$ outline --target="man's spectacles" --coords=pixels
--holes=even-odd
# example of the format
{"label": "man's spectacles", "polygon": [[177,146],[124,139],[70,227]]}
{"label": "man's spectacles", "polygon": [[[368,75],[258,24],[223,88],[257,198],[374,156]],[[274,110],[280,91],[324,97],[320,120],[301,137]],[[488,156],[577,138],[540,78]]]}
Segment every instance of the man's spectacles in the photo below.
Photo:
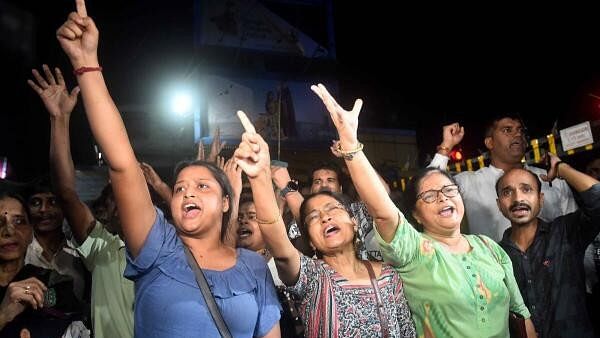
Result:
{"label": "man's spectacles", "polygon": [[450,198],[459,195],[459,187],[455,184],[454,184],[444,186],[440,189],[435,189],[424,191],[417,195],[417,200],[422,199],[426,203],[432,203],[436,201],[438,197],[440,192],[446,197]]}

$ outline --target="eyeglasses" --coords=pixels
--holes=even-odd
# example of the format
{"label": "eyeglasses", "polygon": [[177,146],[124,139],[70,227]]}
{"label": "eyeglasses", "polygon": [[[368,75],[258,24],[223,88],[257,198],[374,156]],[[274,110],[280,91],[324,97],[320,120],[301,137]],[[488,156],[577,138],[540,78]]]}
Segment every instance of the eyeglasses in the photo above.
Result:
{"label": "eyeglasses", "polygon": [[455,184],[454,184],[444,186],[440,189],[435,189],[424,191],[417,195],[417,200],[422,199],[426,203],[432,203],[436,201],[438,197],[440,192],[446,197],[450,198],[459,195],[459,187]]}
{"label": "eyeglasses", "polygon": [[332,216],[341,212],[342,211],[347,211],[343,204],[339,203],[329,203],[324,206],[321,210],[316,209],[311,212],[306,216],[305,220],[305,224],[310,225],[315,224],[319,219],[322,211],[326,216]]}

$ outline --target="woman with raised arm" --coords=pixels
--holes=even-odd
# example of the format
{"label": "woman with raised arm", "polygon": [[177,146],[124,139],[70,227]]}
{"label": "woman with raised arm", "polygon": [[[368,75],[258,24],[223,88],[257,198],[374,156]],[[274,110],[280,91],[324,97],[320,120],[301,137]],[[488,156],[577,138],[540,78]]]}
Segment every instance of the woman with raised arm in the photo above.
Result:
{"label": "woman with raised arm", "polygon": [[509,257],[497,244],[487,237],[460,234],[460,224],[465,211],[458,187],[452,178],[446,173],[436,169],[427,169],[414,176],[405,197],[412,200],[412,215],[425,228],[423,233],[417,232],[396,207],[386,192],[375,171],[362,151],[363,146],[357,139],[358,118],[363,102],[358,99],[350,112],[342,109],[322,84],[310,87],[323,101],[338,132],[340,139],[338,150],[342,153],[354,184],[361,198],[374,218],[384,259],[394,265],[404,281],[407,297],[419,336],[432,337],[507,337],[509,333],[509,310],[517,313],[526,318],[527,336],[536,337],[529,311],[525,306],[514,277]]}
{"label": "woman with raised arm", "polygon": [[[128,264],[124,274],[135,282],[135,296],[134,335],[138,337],[187,337],[191,336],[218,337],[220,332],[211,316],[220,312],[228,331],[235,337],[278,337],[280,308],[270,274],[264,260],[257,254],[244,249],[236,250],[224,244],[223,240],[230,219],[231,187],[224,173],[213,164],[197,161],[180,165],[175,172],[175,182],[170,206],[174,225],[168,222],[160,210],[153,206],[144,177],[129,141],[122,119],[108,92],[97,57],[98,31],[92,19],[87,16],[83,0],[77,0],[77,12],[70,13],[68,19],[57,31],[58,40],[74,67],[90,126],[109,163],[109,171],[127,248]],[[196,264],[203,272],[212,292],[205,297],[209,301],[214,298],[217,310],[209,310],[195,278]]]}
{"label": "woman with raised arm", "polygon": [[325,191],[307,197],[301,207],[301,219],[312,244],[322,259],[314,259],[301,254],[292,244],[287,235],[285,225],[280,214],[271,181],[269,147],[241,112],[241,117],[246,130],[234,157],[249,178],[255,204],[256,220],[270,252],[274,258],[280,279],[301,299],[301,315],[306,326],[305,337],[415,337],[415,331],[398,273],[390,265],[359,260],[355,253],[355,243],[357,224],[350,211],[348,200],[342,195]]}

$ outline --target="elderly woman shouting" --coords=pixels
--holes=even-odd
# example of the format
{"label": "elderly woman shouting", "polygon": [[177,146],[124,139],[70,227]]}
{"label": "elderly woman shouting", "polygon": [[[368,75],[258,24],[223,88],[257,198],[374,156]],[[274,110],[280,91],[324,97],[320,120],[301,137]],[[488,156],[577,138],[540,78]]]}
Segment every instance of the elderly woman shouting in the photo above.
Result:
{"label": "elderly woman shouting", "polygon": [[362,103],[359,99],[351,111],[346,111],[339,106],[323,85],[311,87],[324,102],[340,136],[339,151],[343,154],[354,184],[361,198],[374,218],[384,259],[395,267],[403,279],[407,297],[419,336],[430,337],[505,337],[509,335],[509,310],[525,318],[528,336],[535,336],[529,312],[525,306],[513,275],[511,262],[506,253],[488,237],[460,234],[460,224],[464,214],[464,205],[458,188],[450,176],[441,171],[428,169],[413,178],[411,187],[407,192],[407,197],[413,199],[412,215],[425,228],[423,233],[417,232],[389,198],[370,163],[362,150],[362,144],[357,140],[358,117]]}
{"label": "elderly woman shouting", "polygon": [[302,299],[301,313],[306,327],[305,336],[310,337],[415,337],[415,331],[398,273],[390,265],[359,260],[355,255],[354,241],[357,229],[357,224],[348,207],[348,201],[341,195],[329,192],[321,192],[307,197],[301,205],[301,216],[312,244],[323,259],[308,258],[297,251],[287,237],[285,226],[279,212],[271,181],[269,150],[267,145],[241,112],[241,117],[246,129],[239,147],[233,156],[249,178],[255,203],[256,218],[265,241],[275,260],[280,279]]}

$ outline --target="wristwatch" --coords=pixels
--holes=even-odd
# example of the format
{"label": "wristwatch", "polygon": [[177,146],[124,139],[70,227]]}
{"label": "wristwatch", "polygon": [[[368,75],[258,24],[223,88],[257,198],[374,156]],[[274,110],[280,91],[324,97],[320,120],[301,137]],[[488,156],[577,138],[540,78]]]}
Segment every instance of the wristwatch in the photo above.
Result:
{"label": "wristwatch", "polygon": [[291,179],[283,189],[281,189],[280,194],[281,197],[285,197],[288,193],[298,191],[299,187],[298,182]]}

